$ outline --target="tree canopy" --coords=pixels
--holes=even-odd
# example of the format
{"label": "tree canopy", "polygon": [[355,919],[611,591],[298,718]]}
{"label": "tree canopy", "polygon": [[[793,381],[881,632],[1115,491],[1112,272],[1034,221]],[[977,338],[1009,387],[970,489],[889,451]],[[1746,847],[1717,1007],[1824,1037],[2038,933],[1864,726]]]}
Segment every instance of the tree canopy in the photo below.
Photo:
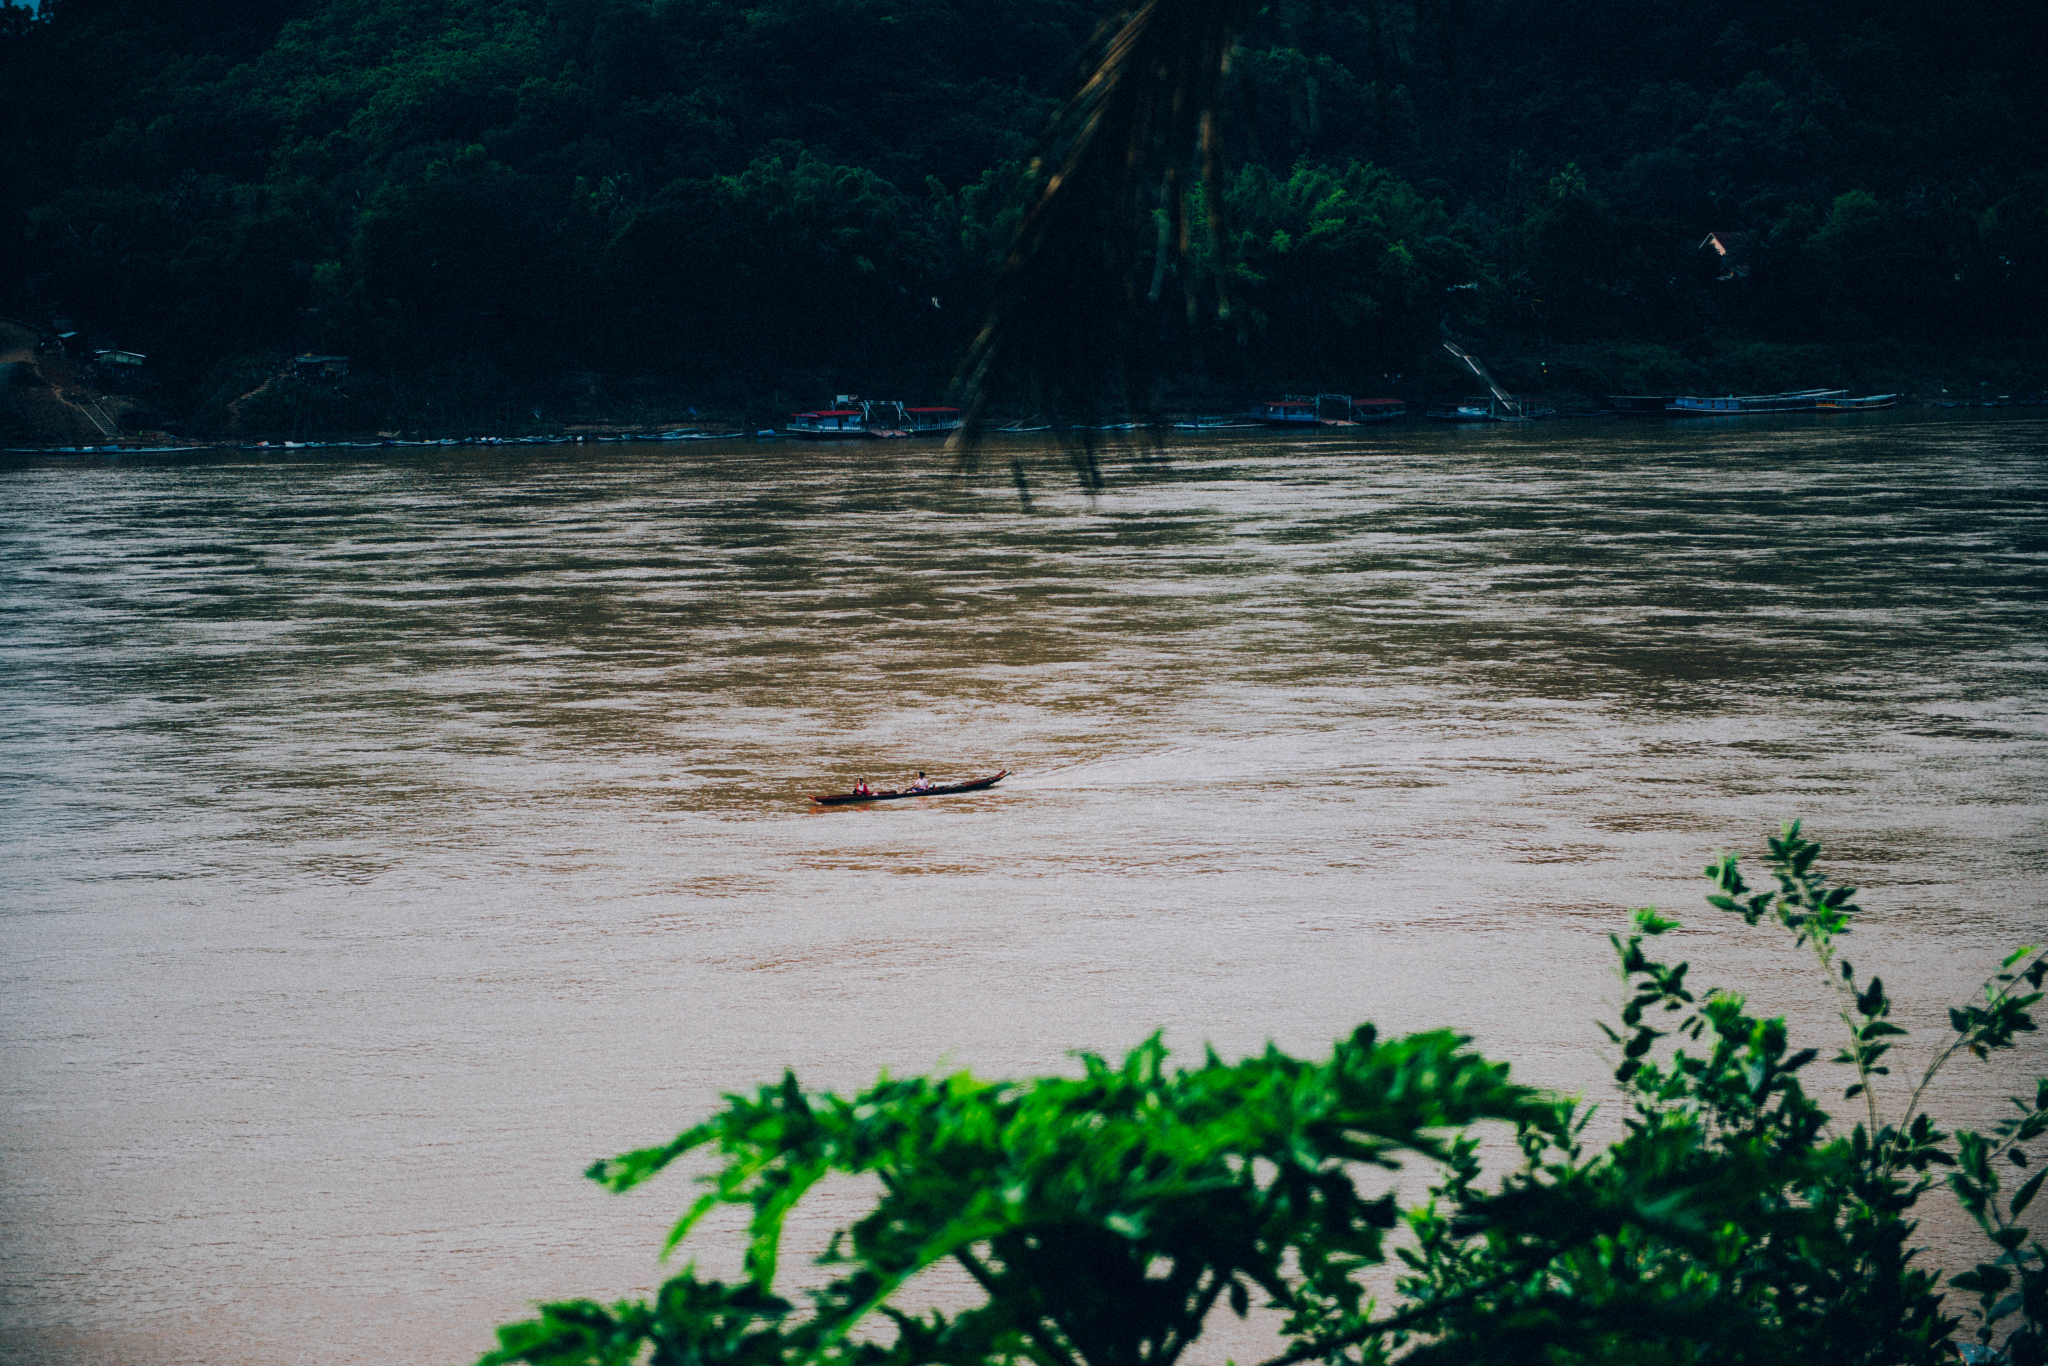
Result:
{"label": "tree canopy", "polygon": [[[571,371],[728,394],[882,381],[935,390],[973,337],[1016,223],[1022,168],[1101,15],[1075,0],[771,0],[745,9],[717,0],[193,0],[47,0],[38,15],[0,8],[0,312],[42,324],[54,316],[151,358],[166,410],[196,416],[242,382],[252,359],[306,350],[353,354],[358,367],[410,375],[462,366],[507,390],[541,394]],[[2048,306],[2048,107],[2030,65],[2048,32],[2041,9],[1970,0],[1944,8],[1825,0],[1602,4],[1492,0],[1288,0],[1242,14],[1216,127],[1231,316],[1189,324],[1176,287],[1156,293],[1160,363],[1231,382],[1370,387],[1426,367],[1441,321],[1517,350],[1604,346],[1680,372],[1747,344],[1954,343],[2038,338]],[[1699,247],[1709,231],[1737,244],[1738,262]],[[1611,364],[1585,384],[1641,378]]]}

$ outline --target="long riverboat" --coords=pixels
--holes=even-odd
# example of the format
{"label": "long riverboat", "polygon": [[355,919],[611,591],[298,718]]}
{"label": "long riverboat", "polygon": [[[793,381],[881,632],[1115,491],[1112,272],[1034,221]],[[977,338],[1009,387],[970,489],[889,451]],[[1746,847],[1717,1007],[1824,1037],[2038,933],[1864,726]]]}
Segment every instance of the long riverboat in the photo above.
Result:
{"label": "long riverboat", "polygon": [[790,435],[809,440],[856,439],[870,437],[867,414],[859,407],[840,407],[816,411],[791,414],[787,428]]}
{"label": "long riverboat", "polygon": [[1384,423],[1396,420],[1404,416],[1407,410],[1406,401],[1396,398],[1349,399],[1349,421],[1359,425]]}
{"label": "long riverboat", "polygon": [[1847,390],[1816,389],[1769,395],[1729,396],[1719,398],[1676,396],[1667,407],[1667,412],[1673,416],[1717,415],[1814,411],[1825,401],[1832,403],[1847,397]]}
{"label": "long riverboat", "polygon": [[787,428],[788,434],[803,439],[822,440],[946,435],[958,430],[962,419],[961,409],[941,406],[909,406],[899,401],[862,399],[842,394],[831,408],[791,415]]}
{"label": "long riverboat", "polygon": [[934,786],[922,789],[881,790],[866,793],[852,792],[811,796],[810,800],[816,804],[829,806],[956,794],[984,790],[992,787],[1008,774],[1010,770],[1005,769],[992,776],[955,784]]}
{"label": "long riverboat", "polygon": [[1279,399],[1259,403],[1251,410],[1253,419],[1265,425],[1281,427],[1316,426],[1321,424],[1320,403],[1315,397],[1286,396]]}
{"label": "long riverboat", "polygon": [[1256,404],[1249,416],[1263,425],[1280,427],[1345,426],[1391,421],[1405,414],[1407,405],[1402,400],[1390,398],[1353,399],[1349,394],[1321,393],[1313,395],[1290,395]]}
{"label": "long riverboat", "polygon": [[946,435],[956,431],[961,427],[962,410],[952,407],[928,407],[907,407],[902,409],[906,428],[912,436]]}

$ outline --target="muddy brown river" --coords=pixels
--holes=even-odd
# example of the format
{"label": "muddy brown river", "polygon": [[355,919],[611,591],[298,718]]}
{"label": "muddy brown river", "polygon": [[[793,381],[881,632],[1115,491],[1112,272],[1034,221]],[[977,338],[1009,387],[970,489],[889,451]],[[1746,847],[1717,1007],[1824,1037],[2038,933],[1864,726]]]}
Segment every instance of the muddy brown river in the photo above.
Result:
{"label": "muddy brown river", "polygon": [[[645,1289],[683,1181],[611,1198],[578,1177],[590,1158],[658,1140],[788,1065],[813,1085],[856,1087],[881,1070],[1049,1071],[1164,1029],[1177,1048],[1320,1050],[1362,1018],[1392,1029],[1460,1025],[1526,1079],[1599,1098],[1611,1060],[1594,1025],[1619,997],[1604,936],[1647,901],[1680,914],[1696,979],[1742,986],[1831,1052],[1820,984],[1778,940],[1705,909],[1696,871],[1715,848],[1755,849],[1782,818],[1804,817],[1869,909],[1852,949],[1928,1031],[2006,948],[2048,938],[2048,421],[2030,414],[1894,414],[1669,424],[1184,437],[1150,459],[1112,451],[1110,488],[1084,498],[1039,446],[997,446],[982,475],[960,479],[933,445],[692,444],[9,460],[0,481],[0,1361],[68,1366],[432,1366],[471,1359],[535,1298]],[[2041,1047],[1954,1073],[1942,1114],[1981,1125],[2018,1077],[2048,1070]],[[990,793],[823,810],[806,793],[1007,769]],[[1028,506],[1007,483],[1012,453],[1042,463]],[[1247,1350],[1224,1333],[1190,1355],[1207,1366]],[[819,1227],[852,1208],[828,1191]]]}

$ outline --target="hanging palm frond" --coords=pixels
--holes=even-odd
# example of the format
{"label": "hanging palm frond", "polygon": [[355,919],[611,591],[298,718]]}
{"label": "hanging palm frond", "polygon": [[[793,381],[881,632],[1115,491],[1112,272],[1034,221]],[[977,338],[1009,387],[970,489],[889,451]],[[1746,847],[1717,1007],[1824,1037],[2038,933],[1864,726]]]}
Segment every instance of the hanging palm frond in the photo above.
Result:
{"label": "hanging palm frond", "polygon": [[[1111,401],[1150,414],[1147,308],[1158,301],[1170,266],[1177,262],[1191,315],[1197,307],[1196,282],[1187,264],[1190,242],[1186,189],[1193,174],[1204,180],[1207,229],[1220,248],[1222,234],[1218,115],[1231,50],[1252,9],[1248,0],[1143,0],[1108,14],[1077,64],[1076,90],[1050,121],[1029,164],[1026,207],[1002,271],[990,312],[955,376],[967,412],[954,446],[970,454],[992,394],[1007,390],[1047,411],[1085,419]],[[1084,483],[1097,482],[1091,452],[1080,463]],[[1219,312],[1229,310],[1217,274]]]}

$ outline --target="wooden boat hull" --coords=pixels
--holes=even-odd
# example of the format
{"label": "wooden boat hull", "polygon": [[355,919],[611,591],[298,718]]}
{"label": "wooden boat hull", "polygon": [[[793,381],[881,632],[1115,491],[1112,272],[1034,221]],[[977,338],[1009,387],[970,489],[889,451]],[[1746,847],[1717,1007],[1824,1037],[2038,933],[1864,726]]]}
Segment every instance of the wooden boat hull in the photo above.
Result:
{"label": "wooden boat hull", "polygon": [[1722,416],[1748,414],[1814,411],[1823,403],[1834,403],[1847,396],[1844,390],[1810,390],[1771,395],[1730,396],[1723,398],[1676,396],[1667,407],[1667,414],[1673,416]]}
{"label": "wooden boat hull", "polygon": [[844,793],[811,796],[810,800],[816,804],[830,806],[964,793],[989,789],[1009,774],[1009,770],[1003,770],[994,775],[964,783],[938,786],[922,790],[889,790],[866,794]]}

